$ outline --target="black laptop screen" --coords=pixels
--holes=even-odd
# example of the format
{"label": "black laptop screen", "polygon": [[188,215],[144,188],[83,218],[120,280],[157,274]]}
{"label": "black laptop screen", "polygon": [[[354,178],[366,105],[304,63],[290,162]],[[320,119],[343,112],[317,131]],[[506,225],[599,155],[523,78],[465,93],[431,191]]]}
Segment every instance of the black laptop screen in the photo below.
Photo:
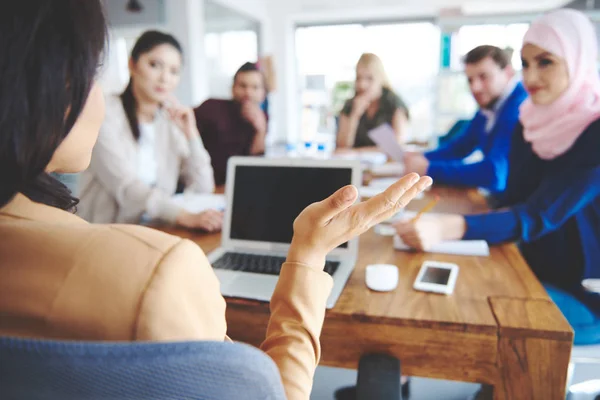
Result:
{"label": "black laptop screen", "polygon": [[[323,200],[345,185],[351,184],[352,168],[285,167],[281,166],[236,166],[230,233],[230,239],[284,243],[290,243],[293,235],[293,221],[302,210],[311,203]],[[346,243],[339,247],[348,247]]]}

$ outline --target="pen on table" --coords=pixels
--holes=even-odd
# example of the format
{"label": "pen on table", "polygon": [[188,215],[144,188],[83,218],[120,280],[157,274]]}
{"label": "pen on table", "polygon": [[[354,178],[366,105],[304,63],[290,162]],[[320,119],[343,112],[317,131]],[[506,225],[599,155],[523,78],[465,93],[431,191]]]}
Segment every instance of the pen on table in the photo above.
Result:
{"label": "pen on table", "polygon": [[436,195],[431,201],[422,208],[412,220],[413,223],[416,223],[421,216],[435,207],[439,200],[440,199],[438,195]]}

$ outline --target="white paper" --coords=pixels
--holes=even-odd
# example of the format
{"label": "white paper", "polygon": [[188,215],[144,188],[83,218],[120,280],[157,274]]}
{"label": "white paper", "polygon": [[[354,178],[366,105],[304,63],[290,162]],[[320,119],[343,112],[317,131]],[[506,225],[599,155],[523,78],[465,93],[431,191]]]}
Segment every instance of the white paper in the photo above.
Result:
{"label": "white paper", "polygon": [[[439,253],[456,255],[477,256],[490,256],[490,251],[487,242],[483,240],[458,240],[454,241],[445,241],[431,247],[432,248],[425,249],[425,252],[432,253]],[[394,248],[397,250],[411,250],[401,239],[399,236],[394,236]]]}
{"label": "white paper", "polygon": [[[371,185],[367,186],[361,186],[359,190],[359,193],[360,197],[365,198],[370,198],[375,196],[385,191],[389,185],[387,186],[374,186]],[[424,196],[423,192],[419,192],[414,198],[415,199],[422,199]]]}
{"label": "white paper", "polygon": [[588,291],[594,293],[599,293],[600,295],[600,279],[586,279],[582,281],[582,286]]}
{"label": "white paper", "polygon": [[210,209],[222,211],[225,209],[226,203],[225,195],[221,194],[197,194],[185,193],[174,195],[172,198],[174,202],[185,210],[191,213],[198,213]]}
{"label": "white paper", "polygon": [[377,187],[365,186],[361,186],[359,190],[359,195],[363,198],[370,198],[375,196],[381,193],[385,190],[385,188]]}
{"label": "white paper", "polygon": [[392,160],[400,162],[403,161],[404,156],[404,152],[397,140],[395,130],[388,124],[383,124],[371,130],[367,133],[368,137],[377,145],[379,149],[386,153]]}
{"label": "white paper", "polygon": [[[381,223],[383,224],[395,225],[397,222],[404,221],[408,218],[413,217],[417,214],[416,213],[403,209],[402,210],[386,220]],[[406,216],[408,215],[409,217]]]}
{"label": "white paper", "polygon": [[387,161],[387,157],[385,153],[373,151],[349,151],[351,152],[346,152],[334,154],[331,158],[338,159],[355,160],[359,160],[363,164],[370,166],[377,166],[385,164]]}
{"label": "white paper", "polygon": [[381,223],[383,224],[379,224],[374,227],[374,232],[379,235],[384,236],[395,236],[396,232],[395,228],[391,225],[385,224]]}
{"label": "white paper", "polygon": [[376,176],[389,176],[393,175],[400,176],[405,172],[405,168],[403,163],[391,162],[393,163],[388,163],[381,165],[371,166],[371,173]]}
{"label": "white paper", "polygon": [[385,189],[397,182],[400,178],[375,178],[370,181],[369,184],[370,187],[377,187]]}

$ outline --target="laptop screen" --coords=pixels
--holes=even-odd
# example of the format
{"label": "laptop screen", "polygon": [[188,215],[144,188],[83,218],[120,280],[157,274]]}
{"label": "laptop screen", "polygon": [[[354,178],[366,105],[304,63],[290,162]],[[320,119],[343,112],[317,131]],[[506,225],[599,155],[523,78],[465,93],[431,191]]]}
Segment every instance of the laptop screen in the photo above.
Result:
{"label": "laptop screen", "polygon": [[[273,166],[246,166],[236,165],[233,198],[232,202],[230,234],[230,239],[282,243],[290,243],[293,235],[293,221],[304,208],[314,202],[323,200],[342,187],[352,183],[352,168],[333,168]],[[345,248],[349,244],[345,243],[339,247]]]}

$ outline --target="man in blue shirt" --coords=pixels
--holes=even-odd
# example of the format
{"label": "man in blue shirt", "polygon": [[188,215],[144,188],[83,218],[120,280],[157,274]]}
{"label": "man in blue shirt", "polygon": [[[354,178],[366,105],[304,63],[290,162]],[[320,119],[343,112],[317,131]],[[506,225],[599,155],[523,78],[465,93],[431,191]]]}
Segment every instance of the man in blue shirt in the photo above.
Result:
{"label": "man in blue shirt", "polygon": [[[404,160],[407,171],[430,175],[436,183],[457,186],[482,187],[497,195],[505,190],[508,173],[508,157],[511,137],[519,118],[519,107],[526,97],[527,93],[517,78],[511,64],[509,55],[506,51],[494,46],[485,45],[474,48],[465,57],[465,70],[471,91],[480,108],[468,125],[458,136],[436,150],[425,153],[407,153]],[[465,159],[477,150],[483,154],[483,158],[475,163]]]}

